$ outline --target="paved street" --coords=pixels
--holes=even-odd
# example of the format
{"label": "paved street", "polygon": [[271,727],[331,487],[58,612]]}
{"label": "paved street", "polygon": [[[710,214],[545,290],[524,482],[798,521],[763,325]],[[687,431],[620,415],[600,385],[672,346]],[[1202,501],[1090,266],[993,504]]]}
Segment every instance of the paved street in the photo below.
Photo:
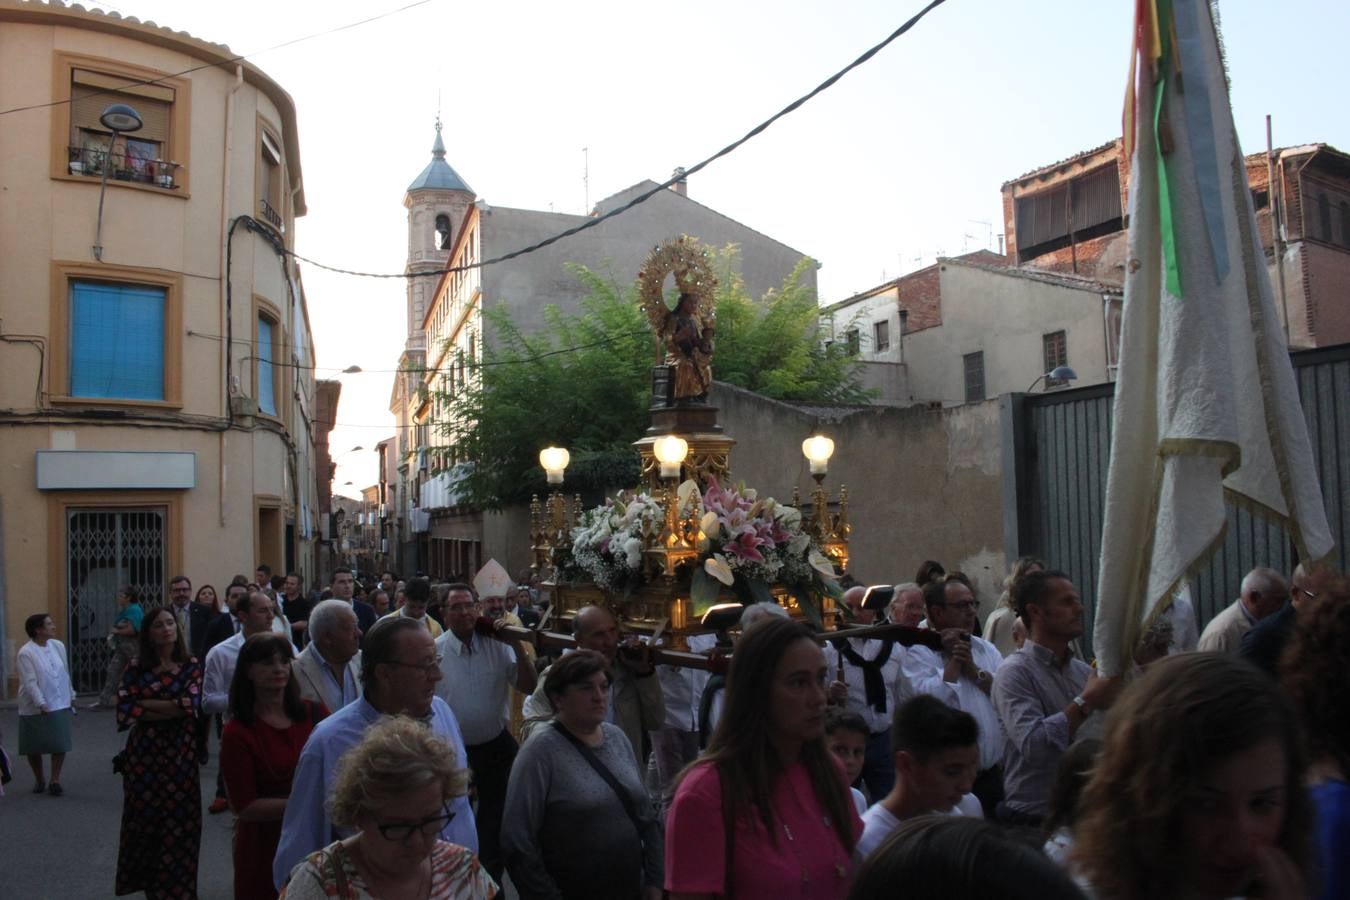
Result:
{"label": "paved street", "polygon": [[[114,897],[114,883],[122,802],[121,778],[111,772],[111,758],[120,748],[124,735],[117,733],[112,711],[81,713],[75,719],[73,752],[68,755],[61,781],[66,793],[60,798],[31,794],[32,776],[25,759],[17,758],[17,712],[10,706],[0,710],[4,746],[13,758],[15,777],[0,802],[0,856],[4,861],[0,876],[0,900],[102,900]],[[203,834],[198,881],[201,900],[229,900],[232,896],[232,867],[230,853],[231,815],[206,815],[205,808],[215,790],[217,744],[213,736],[211,762],[202,770]],[[93,698],[82,697],[80,705]]]}

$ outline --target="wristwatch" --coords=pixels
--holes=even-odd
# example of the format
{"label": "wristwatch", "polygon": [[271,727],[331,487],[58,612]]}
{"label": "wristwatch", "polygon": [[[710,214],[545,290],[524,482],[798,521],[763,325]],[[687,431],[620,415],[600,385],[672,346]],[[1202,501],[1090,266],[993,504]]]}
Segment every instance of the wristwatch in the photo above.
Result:
{"label": "wristwatch", "polygon": [[976,679],[977,684],[982,684],[992,681],[992,676],[988,671],[980,669],[978,672]]}
{"label": "wristwatch", "polygon": [[1072,701],[1079,709],[1081,713],[1085,716],[1089,715],[1088,701],[1080,694],[1072,698]]}

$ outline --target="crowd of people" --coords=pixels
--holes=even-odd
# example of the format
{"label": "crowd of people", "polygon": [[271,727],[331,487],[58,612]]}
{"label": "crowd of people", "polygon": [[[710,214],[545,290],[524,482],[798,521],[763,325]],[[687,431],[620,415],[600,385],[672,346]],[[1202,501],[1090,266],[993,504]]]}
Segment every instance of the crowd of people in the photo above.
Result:
{"label": "crowd of people", "polygon": [[[1350,897],[1350,586],[1332,569],[1300,565],[1289,579],[1266,567],[1247,574],[1238,597],[1200,631],[1184,591],[1162,606],[1143,632],[1128,677],[1102,678],[1082,655],[1084,608],[1071,578],[1031,558],[1018,560],[986,617],[971,579],[927,560],[912,581],[889,585],[844,584],[844,625],[877,626],[856,637],[816,631],[771,602],[748,605],[731,626],[690,639],[690,650],[731,657],[725,671],[664,664],[604,606],[584,607],[573,616],[575,647],[552,657],[537,652],[527,629],[547,616],[547,596],[491,561],[471,583],[384,574],[368,586],[340,567],[324,591],[306,593],[299,575],[236,577],[223,594],[175,576],[164,605],[151,605],[125,586],[110,633],[108,683],[91,708],[113,706],[127,744],[117,758],[124,794],[115,893],[195,897],[202,817],[200,773],[217,727],[220,778],[209,813],[231,813],[236,898],[495,898],[508,881],[521,900],[680,900],[891,897],[1186,898]],[[20,653],[19,754],[29,761],[36,791],[57,796],[75,708],[64,648],[47,614],[30,617]]]}

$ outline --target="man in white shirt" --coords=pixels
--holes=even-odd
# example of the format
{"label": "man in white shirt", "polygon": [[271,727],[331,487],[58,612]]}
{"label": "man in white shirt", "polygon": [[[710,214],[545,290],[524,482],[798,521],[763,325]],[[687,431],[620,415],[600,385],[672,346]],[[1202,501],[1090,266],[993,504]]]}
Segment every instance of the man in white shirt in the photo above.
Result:
{"label": "man in white shirt", "polygon": [[[700,749],[699,716],[700,702],[710,677],[709,671],[693,668],[663,665],[657,668],[657,676],[661,685],[665,708],[665,727],[651,731],[650,736],[660,787],[660,806],[663,815],[673,797],[674,779],[683,768],[697,757]],[[688,647],[691,652],[701,653],[713,649],[717,639],[715,634],[701,634],[688,637]]]}
{"label": "man in white shirt", "polygon": [[[895,710],[911,693],[902,669],[908,650],[891,639],[869,638],[848,638],[834,640],[825,646],[826,663],[835,679],[827,688],[830,702],[862,717],[869,728],[861,780],[872,799],[885,796],[894,784],[895,773],[890,744],[890,726]],[[862,607],[867,588],[856,585],[845,592],[843,599],[851,610],[856,625],[873,625],[875,613]]]}
{"label": "man in white shirt", "polygon": [[992,817],[997,804],[1003,797],[1002,765],[1007,743],[1006,735],[991,697],[994,673],[1004,660],[1001,652],[991,643],[978,636],[977,602],[971,589],[962,581],[950,579],[928,583],[923,590],[929,625],[942,636],[942,653],[920,646],[910,648],[905,657],[904,671],[915,692],[933,696],[950,706],[970,714],[978,725],[979,770],[973,789],[988,817]]}
{"label": "man in white shirt", "polygon": [[511,687],[528,694],[536,688],[536,673],[530,657],[522,650],[519,637],[507,636],[505,621],[490,622],[491,636],[479,632],[480,606],[473,588],[463,583],[450,585],[444,609],[447,630],[436,642],[443,679],[437,683],[436,694],[450,706],[459,724],[466,747],[468,767],[472,770],[478,798],[477,822],[480,863],[499,884],[504,865],[500,847],[500,835],[508,778],[518,747],[508,729],[510,714],[508,705]]}
{"label": "man in white shirt", "polygon": [[1244,635],[1259,621],[1280,610],[1289,594],[1289,585],[1280,573],[1267,567],[1257,567],[1250,571],[1242,580],[1240,597],[1211,620],[1199,638],[1197,649],[1210,652],[1219,652],[1238,657]]}
{"label": "man in white shirt", "polygon": [[979,760],[978,727],[973,717],[930,696],[920,695],[904,703],[894,716],[892,738],[896,776],[892,790],[862,815],[864,830],[856,848],[859,855],[865,859],[904,821],[913,817],[935,813],[981,817],[980,803],[970,792]]}
{"label": "man in white shirt", "polygon": [[360,698],[361,690],[359,649],[361,634],[355,613],[346,602],[331,599],[317,604],[308,615],[311,641],[299,655],[292,666],[303,698],[320,703],[331,713]]}
{"label": "man in white shirt", "polygon": [[206,660],[201,708],[204,714],[225,714],[228,708],[229,692],[241,646],[249,636],[271,632],[275,609],[271,600],[261,589],[240,596],[235,612],[241,625],[240,631],[211,649]]}
{"label": "man in white shirt", "polygon": [[888,622],[917,628],[925,615],[922,590],[915,582],[907,582],[895,586],[893,597],[887,609]]}

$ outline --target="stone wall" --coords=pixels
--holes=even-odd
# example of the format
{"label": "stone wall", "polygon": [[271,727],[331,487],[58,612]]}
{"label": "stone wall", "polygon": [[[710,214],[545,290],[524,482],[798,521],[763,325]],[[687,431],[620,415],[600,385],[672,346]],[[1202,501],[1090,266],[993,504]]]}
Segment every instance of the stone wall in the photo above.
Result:
{"label": "stone wall", "polygon": [[[849,487],[852,571],[866,583],[896,583],[911,580],[921,561],[932,558],[967,573],[976,585],[983,617],[994,607],[1006,569],[1002,530],[1003,511],[999,403],[997,399],[945,409],[874,407],[834,410],[823,426],[837,444],[825,485],[835,498],[841,485]],[[719,382],[711,395],[724,430],[738,441],[731,454],[732,477],[775,499],[789,500],[795,485],[806,499],[814,485],[799,445],[822,421],[821,411],[777,402]]]}

